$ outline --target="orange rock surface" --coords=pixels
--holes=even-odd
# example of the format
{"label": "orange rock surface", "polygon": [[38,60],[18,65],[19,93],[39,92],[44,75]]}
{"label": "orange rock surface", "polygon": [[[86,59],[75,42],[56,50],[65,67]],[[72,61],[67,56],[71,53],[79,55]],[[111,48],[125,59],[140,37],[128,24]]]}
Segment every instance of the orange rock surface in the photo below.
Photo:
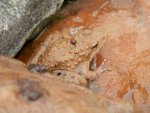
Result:
{"label": "orange rock surface", "polygon": [[143,112],[146,113],[150,110],[150,30],[150,0],[83,0],[86,1],[81,4],[80,10],[76,11],[76,13],[61,21],[56,25],[52,27],[48,27],[42,35],[36,40],[28,44],[26,48],[23,51],[18,58],[23,61],[26,62],[31,55],[36,49],[41,42],[48,39],[49,35],[55,30],[59,30],[64,27],[69,27],[88,26],[96,23],[100,25],[101,32],[108,34],[109,39],[106,44],[100,52],[101,57],[97,59],[97,63],[101,63],[101,58],[107,59],[106,67],[111,68],[111,71],[103,73],[100,78],[92,83],[91,84],[90,88],[94,91],[101,95],[101,94],[109,96],[115,98],[122,98],[135,104],[142,108]]}

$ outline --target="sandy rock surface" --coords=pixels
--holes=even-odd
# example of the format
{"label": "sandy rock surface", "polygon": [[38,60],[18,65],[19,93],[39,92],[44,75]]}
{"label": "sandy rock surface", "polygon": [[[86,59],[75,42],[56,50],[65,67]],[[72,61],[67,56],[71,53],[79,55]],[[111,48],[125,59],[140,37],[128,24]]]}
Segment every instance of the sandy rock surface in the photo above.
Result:
{"label": "sandy rock surface", "polygon": [[129,102],[133,103],[141,108],[144,113],[150,112],[150,95],[149,97],[150,92],[149,87],[150,79],[150,37],[149,39],[150,33],[149,31],[150,27],[150,2],[147,0],[96,0],[92,1],[88,0],[84,0],[86,1],[86,7],[85,5],[77,11],[74,14],[63,20],[55,26],[51,28],[47,28],[44,33],[40,36],[38,40],[36,40],[31,43],[24,49],[22,53],[18,58],[26,63],[31,55],[32,55],[33,51],[38,51],[38,45],[45,41],[49,40],[50,35],[56,30],[61,30],[62,28],[67,26],[69,28],[82,26],[87,27],[96,24],[100,26],[99,29],[103,34],[107,34],[109,38],[107,42],[104,47],[100,51],[97,60],[97,65],[100,65],[103,59],[107,59],[107,61],[103,68],[108,68],[112,71],[107,71],[101,74],[101,76],[97,80],[90,84],[90,89],[95,92],[99,95],[105,95],[115,99],[121,98]]}
{"label": "sandy rock surface", "polygon": [[137,107],[132,104],[121,99],[113,99],[109,97],[96,95],[87,89],[83,87],[67,83],[59,80],[53,77],[49,77],[48,78],[47,73],[42,73],[42,74],[34,72],[29,71],[25,65],[19,61],[9,58],[2,56],[0,56],[0,75],[1,79],[0,86],[0,113],[42,113],[40,112],[47,113],[51,112],[54,113],[108,113],[141,113],[141,111]]}
{"label": "sandy rock surface", "polygon": [[[16,60],[11,59],[0,56],[0,61],[4,61],[0,63],[0,75],[1,79],[0,86],[0,113],[42,113],[51,113],[49,112],[56,113],[106,113],[98,104],[98,102],[94,95],[88,91],[86,93],[66,83],[59,80],[54,79],[42,76],[43,75],[35,74],[30,72],[26,69],[24,64]],[[86,89],[83,88],[85,92]],[[23,70],[24,67],[24,72]]]}

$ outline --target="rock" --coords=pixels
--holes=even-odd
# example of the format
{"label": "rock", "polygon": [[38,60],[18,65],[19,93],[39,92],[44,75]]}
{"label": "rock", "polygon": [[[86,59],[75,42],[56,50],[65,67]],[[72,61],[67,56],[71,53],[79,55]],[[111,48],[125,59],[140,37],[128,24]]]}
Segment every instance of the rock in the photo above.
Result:
{"label": "rock", "polygon": [[105,108],[108,113],[142,113],[140,109],[135,106],[133,106],[135,105],[127,101],[122,100],[124,99],[116,98],[114,99],[109,97],[103,96],[101,96],[99,100],[99,105],[103,108]]}
{"label": "rock", "polygon": [[[150,37],[149,39],[150,33],[149,31],[150,27],[150,2],[147,0],[106,0],[102,3],[98,0],[92,1],[86,2],[86,6],[88,6],[88,10],[85,8],[81,8],[77,13],[70,17],[64,20],[57,25],[52,28],[47,29],[39,39],[29,44],[20,55],[19,59],[25,62],[27,62],[34,52],[39,44],[43,41],[47,41],[52,32],[56,30],[60,29],[66,26],[69,28],[83,26],[86,28],[92,24],[93,26],[97,24],[101,27],[99,27],[101,33],[108,34],[108,40],[106,44],[103,49],[99,52],[100,56],[97,60],[97,64],[101,64],[102,59],[108,59],[103,68],[111,68],[111,71],[107,71],[101,74],[100,78],[94,82],[89,85],[90,89],[95,92],[99,95],[103,95],[108,96],[115,99],[121,98],[134,104],[142,109],[142,112],[147,113],[150,111],[150,51]],[[93,8],[89,7],[89,3],[93,7]],[[76,21],[81,20],[83,21]]]}
{"label": "rock", "polygon": [[50,18],[60,7],[63,2],[63,0],[31,0],[25,0],[21,1],[17,0],[8,0],[10,1],[1,0],[0,3],[0,54],[7,55],[12,57],[16,55],[22,47],[26,41],[32,38],[35,38],[41,31],[50,20]]}
{"label": "rock", "polygon": [[83,87],[81,87],[63,82],[54,78],[48,77],[46,72],[45,74],[42,73],[43,76],[39,76],[40,74],[41,73],[32,72],[26,68],[25,64],[24,64],[18,61],[8,57],[0,56],[0,75],[1,79],[0,86],[1,86],[0,91],[1,91],[0,96],[0,113],[34,113],[51,113],[49,112],[56,113],[110,113],[141,113],[139,109],[135,107],[132,103],[127,102],[121,99],[113,99],[109,97],[107,97],[103,95],[99,96],[100,95],[97,96],[93,93],[87,89]]}
{"label": "rock", "polygon": [[[72,85],[61,81],[54,78],[49,78],[45,76],[40,76],[36,73],[32,73],[25,68],[23,63],[13,59],[0,56],[0,61],[4,60],[2,61],[4,62],[0,62],[0,75],[1,79],[0,86],[0,113],[53,113],[108,113],[105,110],[98,105],[98,102],[94,95],[91,92],[84,88],[78,89],[80,88],[75,87]],[[21,69],[24,68],[24,71]],[[80,89],[84,89],[84,91],[82,90]],[[13,69],[16,68],[16,70]]]}
{"label": "rock", "polygon": [[0,55],[0,68],[1,72],[8,72],[6,73],[13,72],[17,72],[21,73],[25,71],[27,71],[26,66],[25,64],[17,60],[9,58],[10,57],[7,57]]}
{"label": "rock", "polygon": [[[104,94],[111,97],[116,98],[121,98],[127,101],[129,101],[133,103],[142,109],[143,112],[146,113],[150,111],[150,88],[149,90],[150,82],[150,37],[149,39],[150,31],[149,33],[150,26],[150,22],[149,18],[150,14],[150,10],[148,6],[149,5],[149,1],[144,0],[140,0],[140,2],[139,2],[132,0],[126,0],[122,2],[122,0],[111,0],[111,3],[109,7],[105,7],[106,9],[110,7],[116,8],[115,10],[117,9],[117,11],[111,11],[111,12],[103,14],[100,18],[101,18],[100,22],[101,26],[101,31],[106,33],[109,35],[109,39],[107,43],[100,53],[102,57],[107,59],[108,60],[105,66],[111,68],[111,72],[104,72],[98,80],[94,82],[95,86],[98,86],[98,89],[94,90],[100,94]],[[132,2],[132,8],[131,6],[128,2]],[[124,2],[127,2],[125,6],[123,6]],[[112,2],[117,2],[115,3]],[[129,8],[126,7],[131,7]]]}

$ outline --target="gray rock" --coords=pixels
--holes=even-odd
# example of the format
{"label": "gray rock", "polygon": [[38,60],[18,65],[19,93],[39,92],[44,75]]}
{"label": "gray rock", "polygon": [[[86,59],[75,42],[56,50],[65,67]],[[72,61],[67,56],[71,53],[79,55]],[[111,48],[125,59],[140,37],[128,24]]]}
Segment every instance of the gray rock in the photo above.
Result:
{"label": "gray rock", "polygon": [[59,9],[62,4],[64,0],[0,0],[0,54],[6,55],[11,57],[15,56],[22,47],[27,40],[37,37],[38,35],[45,26],[50,20],[50,17]]}

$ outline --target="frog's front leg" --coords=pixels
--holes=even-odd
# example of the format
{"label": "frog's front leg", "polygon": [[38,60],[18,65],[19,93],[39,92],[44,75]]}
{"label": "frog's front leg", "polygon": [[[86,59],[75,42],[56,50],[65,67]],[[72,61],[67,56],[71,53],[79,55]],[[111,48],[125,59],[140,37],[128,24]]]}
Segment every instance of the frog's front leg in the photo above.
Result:
{"label": "frog's front leg", "polygon": [[91,71],[89,70],[90,64],[90,62],[88,61],[86,62],[84,62],[81,67],[80,66],[82,76],[88,80],[92,81],[93,80],[97,79],[98,78],[98,74],[97,71]]}
{"label": "frog's front leg", "polygon": [[[90,70],[91,64],[91,62],[88,61],[83,63],[81,67],[80,68],[83,75],[86,79],[92,81],[98,78],[101,74],[102,73],[106,71],[110,71],[110,69],[108,68],[103,68],[105,64],[107,61],[105,58],[104,60],[100,66],[94,70],[92,71]],[[95,65],[95,63],[96,62],[93,62],[94,64],[91,65]]]}

